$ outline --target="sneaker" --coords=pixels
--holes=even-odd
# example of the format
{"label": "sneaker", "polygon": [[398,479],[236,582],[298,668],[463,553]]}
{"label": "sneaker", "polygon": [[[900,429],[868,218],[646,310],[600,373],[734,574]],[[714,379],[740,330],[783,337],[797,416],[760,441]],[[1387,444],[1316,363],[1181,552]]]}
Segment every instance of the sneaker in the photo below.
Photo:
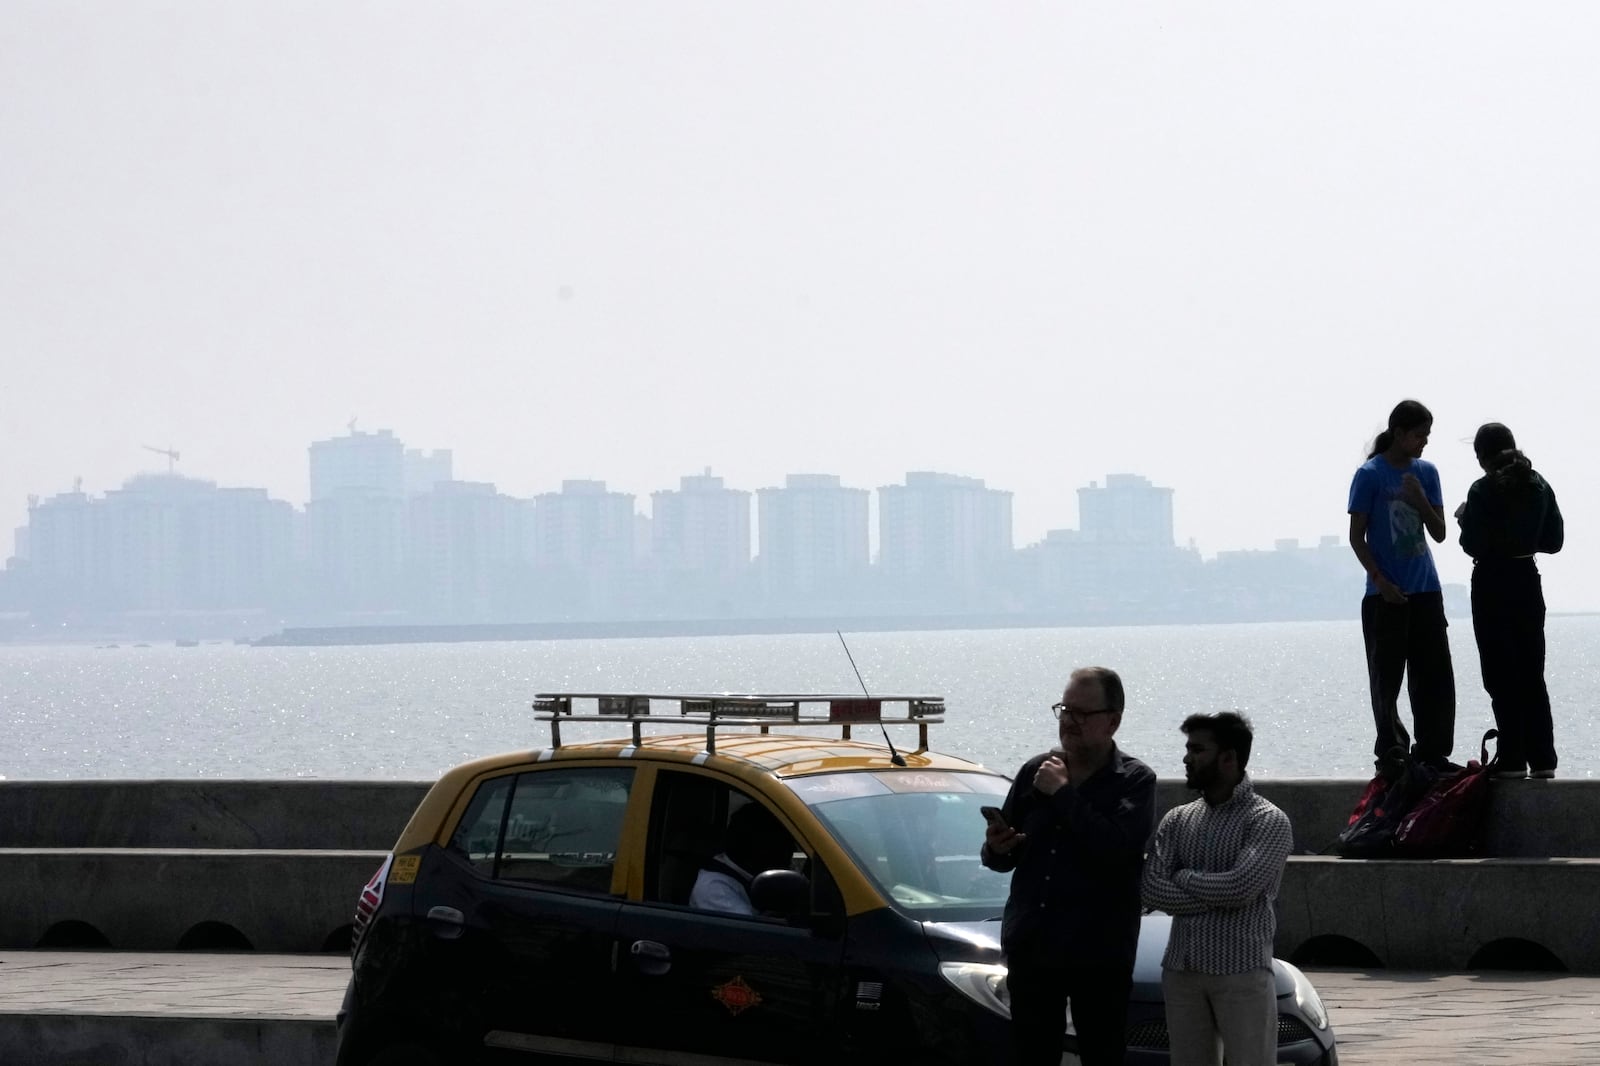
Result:
{"label": "sneaker", "polygon": [[[1527,775],[1526,769],[1500,769],[1493,773],[1493,778],[1499,780],[1523,780]],[[1549,772],[1552,776],[1554,772]]]}
{"label": "sneaker", "polygon": [[1555,769],[1539,769],[1532,771],[1531,777],[1535,779],[1539,779],[1543,780],[1554,779],[1556,775]]}

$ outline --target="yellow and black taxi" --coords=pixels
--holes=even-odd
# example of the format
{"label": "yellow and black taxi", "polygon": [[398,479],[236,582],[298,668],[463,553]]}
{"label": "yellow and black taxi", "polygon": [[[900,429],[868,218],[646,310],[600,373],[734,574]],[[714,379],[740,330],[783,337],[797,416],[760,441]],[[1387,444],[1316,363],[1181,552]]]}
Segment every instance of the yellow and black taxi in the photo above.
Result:
{"label": "yellow and black taxi", "polygon": [[[463,1062],[613,1061],[714,1066],[777,1063],[1000,1063],[1008,1060],[1008,998],[998,936],[1009,878],[981,867],[982,806],[1002,803],[1010,781],[982,766],[927,750],[928,727],[943,720],[941,699],[915,696],[561,694],[540,695],[533,706],[551,729],[551,747],[480,759],[448,771],[431,789],[358,901],[352,978],[339,1014],[339,1066],[419,1066]],[[1153,914],[1144,919],[1129,1024],[1129,1063],[1167,1062],[1159,967],[1170,920]],[[1335,1064],[1334,1038],[1316,991],[1298,970],[1278,962],[1280,1062]],[[563,724],[598,720],[626,727],[626,738],[563,745]],[[916,750],[897,750],[887,727],[916,729]],[[757,853],[746,845],[757,822],[779,845]],[[850,738],[861,727],[883,728],[882,744]],[[1063,1034],[1063,1053],[1075,1050],[1070,1020]]]}

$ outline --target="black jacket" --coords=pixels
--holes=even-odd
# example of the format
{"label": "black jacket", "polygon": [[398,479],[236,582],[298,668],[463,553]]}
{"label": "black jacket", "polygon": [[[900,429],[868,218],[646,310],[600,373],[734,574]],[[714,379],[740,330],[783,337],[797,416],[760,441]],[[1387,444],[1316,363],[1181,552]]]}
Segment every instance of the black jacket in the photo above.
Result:
{"label": "black jacket", "polygon": [[1028,838],[1004,856],[983,847],[982,864],[999,872],[1014,871],[1002,925],[1001,944],[1008,960],[1037,966],[1116,965],[1132,968],[1136,953],[1141,908],[1140,885],[1144,856],[1156,822],[1156,775],[1146,764],[1114,747],[1108,763],[1081,785],[1066,785],[1049,797],[1033,788],[1034,774],[1051,752],[1033,757],[1019,769],[1003,807],[1007,820]]}
{"label": "black jacket", "polygon": [[1560,551],[1564,540],[1564,523],[1553,489],[1535,470],[1527,469],[1521,481],[1507,486],[1498,484],[1494,474],[1480,478],[1470,487],[1465,507],[1459,518],[1459,544],[1476,562],[1488,562],[1530,556],[1536,552],[1553,553]]}

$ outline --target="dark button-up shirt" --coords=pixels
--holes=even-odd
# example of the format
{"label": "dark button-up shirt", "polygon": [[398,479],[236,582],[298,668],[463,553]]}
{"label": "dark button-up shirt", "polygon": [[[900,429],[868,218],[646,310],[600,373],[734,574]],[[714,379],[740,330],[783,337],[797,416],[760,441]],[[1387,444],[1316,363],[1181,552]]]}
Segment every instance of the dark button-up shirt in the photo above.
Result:
{"label": "dark button-up shirt", "polygon": [[1003,856],[984,846],[981,855],[984,865],[999,872],[1013,871],[1010,894],[1004,911],[1001,940],[1007,960],[1040,966],[1124,965],[1131,970],[1136,955],[1140,915],[1140,880],[1146,845],[1154,830],[1156,775],[1146,764],[1114,747],[1107,763],[1084,783],[1065,785],[1048,797],[1034,788],[1035,774],[1050,752],[1033,757],[1019,769],[1003,807],[1007,820],[1027,837],[1024,842]]}

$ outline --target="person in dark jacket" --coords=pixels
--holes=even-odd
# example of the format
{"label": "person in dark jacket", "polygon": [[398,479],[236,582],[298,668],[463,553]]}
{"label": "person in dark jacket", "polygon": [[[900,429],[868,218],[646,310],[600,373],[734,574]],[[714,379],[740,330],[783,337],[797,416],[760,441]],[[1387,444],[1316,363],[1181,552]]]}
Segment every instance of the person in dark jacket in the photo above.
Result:
{"label": "person in dark jacket", "polygon": [[1516,445],[1512,432],[1502,423],[1481,425],[1474,438],[1474,451],[1485,474],[1471,485],[1466,501],[1457,511],[1460,545],[1473,559],[1471,607],[1484,687],[1489,694],[1498,731],[1499,777],[1521,778],[1530,768],[1535,778],[1554,778],[1557,765],[1551,706],[1544,676],[1546,650],[1544,628],[1546,609],[1534,553],[1557,553],[1564,544],[1564,523],[1554,492]]}
{"label": "person in dark jacket", "polygon": [[1058,1066],[1062,1057],[1066,1007],[1071,1003],[1080,1060],[1086,1066],[1121,1066],[1126,1051],[1126,1021],[1140,922],[1140,883],[1146,845],[1154,830],[1156,775],[1145,763],[1121,751],[1112,739],[1121,722],[1125,698],[1120,676],[1103,666],[1074,670],[1054,711],[1061,747],[1029,759],[1018,772],[1002,808],[1004,822],[990,822],[980,856],[985,867],[1013,874],[1000,937],[1007,964],[1015,1062],[1022,1066]]}

